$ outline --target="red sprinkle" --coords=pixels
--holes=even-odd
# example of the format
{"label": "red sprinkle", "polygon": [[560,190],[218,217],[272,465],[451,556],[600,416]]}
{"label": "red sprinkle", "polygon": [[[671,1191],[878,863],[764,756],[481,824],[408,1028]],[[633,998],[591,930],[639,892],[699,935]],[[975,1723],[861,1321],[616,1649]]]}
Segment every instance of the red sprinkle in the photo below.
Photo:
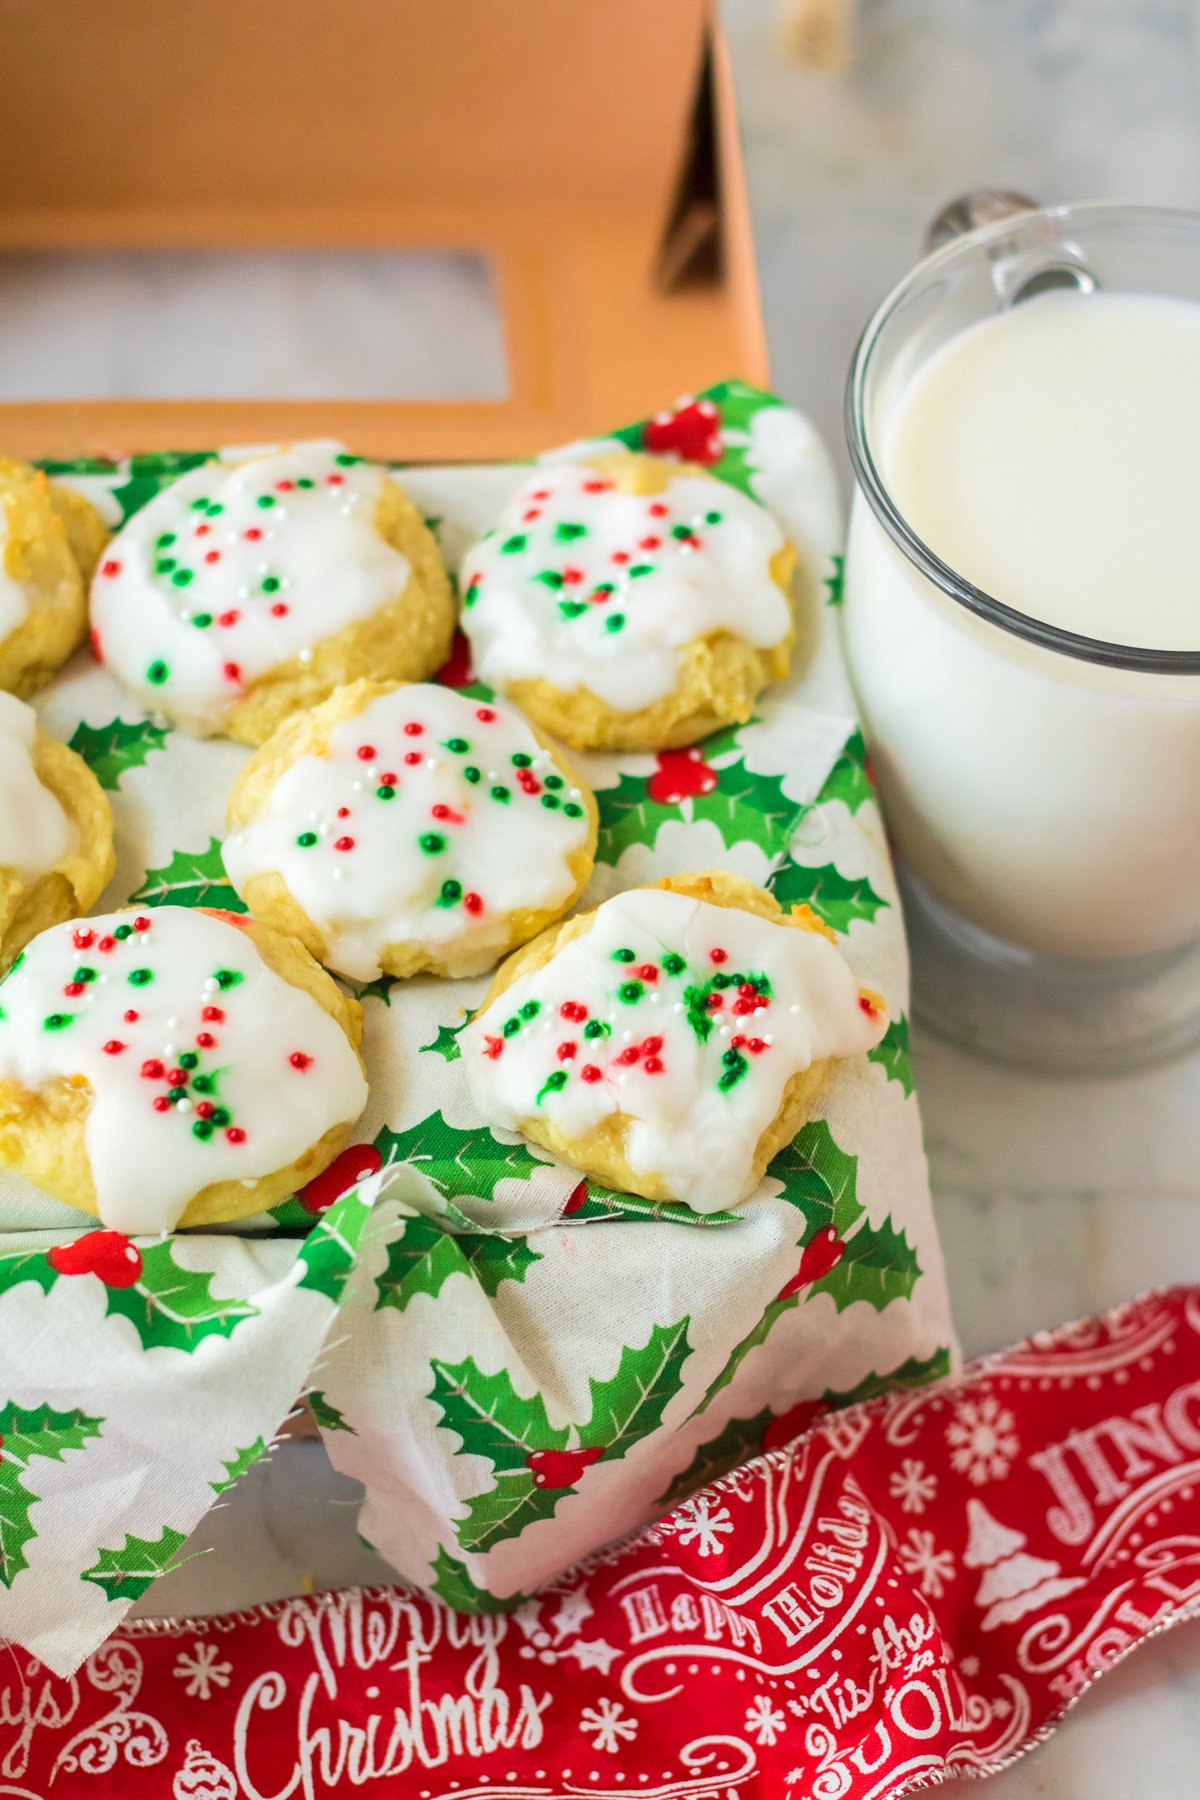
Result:
{"label": "red sprinkle", "polygon": [[220,626],[228,628],[236,624],[241,616],[238,610],[233,609],[219,615],[218,622]]}
{"label": "red sprinkle", "polygon": [[650,963],[646,963],[639,966],[636,971],[637,975],[646,982],[652,983],[656,981],[658,977],[658,970],[656,966]]}
{"label": "red sprinkle", "polygon": [[867,1017],[873,1020],[879,1017],[879,1009],[868,999],[866,995],[860,994],[859,999],[859,1005],[861,1010],[865,1013]]}
{"label": "red sprinkle", "polygon": [[153,1098],[152,1104],[155,1111],[164,1112],[170,1108],[171,1104],[170,1100],[164,1095],[158,1095]]}
{"label": "red sprinkle", "polygon": [[196,1042],[198,1048],[210,1049],[216,1046],[216,1038],[210,1032],[202,1032],[197,1035]]}
{"label": "red sprinkle", "polygon": [[473,915],[477,915],[483,910],[484,904],[482,897],[476,892],[468,891],[464,897],[463,903],[466,910]]}
{"label": "red sprinkle", "polygon": [[72,998],[77,997],[85,991],[85,984],[73,981],[65,985],[63,991],[65,995]]}
{"label": "red sprinkle", "polygon": [[485,1055],[492,1060],[497,1060],[503,1050],[503,1040],[499,1037],[485,1034]]}
{"label": "red sprinkle", "polygon": [[308,1069],[312,1062],[312,1057],[300,1051],[290,1053],[289,1060],[292,1067],[302,1072]]}
{"label": "red sprinkle", "polygon": [[763,1039],[755,1037],[748,1041],[747,1047],[753,1055],[759,1055],[768,1047]]}
{"label": "red sprinkle", "polygon": [[713,992],[707,997],[706,1006],[709,1011],[716,1011],[721,1009],[724,1003],[722,995],[718,992]]}
{"label": "red sprinkle", "polygon": [[523,522],[532,522],[536,520],[541,516],[541,512],[540,508],[529,508],[523,515]]}
{"label": "red sprinkle", "polygon": [[541,783],[530,769],[522,768],[517,770],[517,780],[523,791],[527,794],[533,796],[541,793]]}
{"label": "red sprinkle", "polygon": [[572,1041],[565,1041],[558,1045],[556,1054],[559,1060],[564,1062],[574,1059],[577,1053],[578,1045]]}
{"label": "red sprinkle", "polygon": [[275,602],[270,608],[271,615],[277,617],[281,617],[287,614],[288,610],[287,604],[282,602]]}
{"label": "red sprinkle", "polygon": [[202,1010],[201,1019],[210,1022],[223,1022],[225,1017],[224,1011],[220,1008],[212,1005],[206,1005]]}
{"label": "red sprinkle", "polygon": [[445,803],[437,803],[431,809],[431,814],[434,819],[441,820],[447,820],[450,816],[450,809]]}
{"label": "red sprinkle", "polygon": [[164,1065],[159,1059],[147,1059],[141,1066],[140,1074],[144,1077],[150,1079],[160,1079],[164,1073]]}
{"label": "red sprinkle", "polygon": [[728,954],[726,950],[720,947],[716,947],[710,953],[710,959],[713,964],[720,965],[725,963],[728,959]]}
{"label": "red sprinkle", "polygon": [[486,706],[480,706],[476,712],[476,716],[479,721],[486,723],[494,722],[497,716],[495,710]]}
{"label": "red sprinkle", "polygon": [[226,1129],[225,1134],[227,1141],[233,1144],[239,1144],[244,1142],[246,1134],[243,1128],[236,1126],[231,1126]]}
{"label": "red sprinkle", "polygon": [[733,1003],[732,1010],[736,1016],[744,1016],[754,1011],[755,1007],[753,1003],[743,997],[739,997]]}
{"label": "red sprinkle", "polygon": [[364,744],[359,746],[356,753],[358,758],[365,762],[373,762],[376,758],[376,748],[372,745]]}
{"label": "red sprinkle", "polygon": [[350,816],[350,808],[345,806],[337,807],[336,816],[340,818],[345,818]]}
{"label": "red sprinkle", "polygon": [[72,934],[72,941],[77,949],[86,949],[92,945],[95,935],[93,931],[77,929]]}
{"label": "red sprinkle", "polygon": [[212,528],[207,522],[196,526],[194,533],[195,537],[202,537],[210,534]]}
{"label": "red sprinkle", "polygon": [[541,490],[533,491],[530,496],[533,501],[545,501],[551,497],[550,490],[543,489]]}
{"label": "red sprinkle", "polygon": [[213,564],[219,561],[221,557],[221,552],[216,549],[208,551],[205,555],[204,560],[206,564]]}
{"label": "red sprinkle", "polygon": [[104,935],[97,942],[96,947],[99,951],[107,953],[113,950],[116,946],[116,939],[110,935]]}
{"label": "red sprinkle", "polygon": [[334,841],[334,849],[345,852],[354,848],[355,840],[350,836],[343,836]]}
{"label": "red sprinkle", "polygon": [[151,925],[151,919],[144,915],[139,915],[134,918],[133,923],[134,929],[139,932],[144,932],[150,929]]}
{"label": "red sprinkle", "polygon": [[642,1046],[643,1052],[648,1055],[657,1055],[663,1049],[663,1040],[661,1036],[655,1035],[644,1040]]}
{"label": "red sprinkle", "polygon": [[421,752],[411,751],[405,754],[404,759],[405,764],[409,766],[414,766],[418,764],[422,761]]}
{"label": "red sprinkle", "polygon": [[130,1023],[138,1022],[139,1014],[135,1009],[129,1009],[124,1012],[123,1017],[125,1022]]}
{"label": "red sprinkle", "polygon": [[661,546],[661,538],[654,535],[650,535],[639,540],[639,548],[649,551],[655,550]]}
{"label": "red sprinkle", "polygon": [[733,1036],[730,1041],[730,1049],[741,1049],[746,1042],[745,1036],[739,1033]]}
{"label": "red sprinkle", "polygon": [[282,492],[292,491],[294,484],[290,479],[285,478],[278,481],[276,485],[277,491]]}
{"label": "red sprinkle", "polygon": [[188,1080],[188,1075],[186,1071],[179,1067],[168,1070],[166,1077],[171,1086],[187,1085]]}
{"label": "red sprinkle", "polygon": [[338,486],[343,485],[345,478],[339,474],[331,474],[326,477],[327,485]]}
{"label": "red sprinkle", "polygon": [[240,682],[241,676],[240,666],[234,662],[226,662],[223,667],[223,671],[225,678],[232,682]]}
{"label": "red sprinkle", "polygon": [[606,479],[594,478],[584,482],[583,491],[587,493],[596,493],[606,491],[612,486],[612,482]]}
{"label": "red sprinkle", "polygon": [[562,572],[562,578],[565,585],[576,585],[584,579],[584,571],[574,566],[567,566]]}
{"label": "red sprinkle", "polygon": [[661,1072],[664,1066],[660,1058],[656,1056],[648,1056],[643,1066],[645,1071],[650,1074],[655,1074]]}
{"label": "red sprinkle", "polygon": [[587,1018],[588,1010],[586,1006],[576,1001],[569,1000],[561,1004],[560,1010],[561,1016],[574,1022],[578,1022]]}
{"label": "red sprinkle", "polygon": [[111,1039],[104,1043],[103,1049],[106,1054],[115,1055],[124,1051],[127,1047],[121,1040]]}
{"label": "red sprinkle", "polygon": [[422,724],[416,721],[407,721],[403,728],[406,735],[413,736],[417,736],[422,735],[424,728]]}
{"label": "red sprinkle", "polygon": [[587,1064],[580,1069],[580,1077],[584,1082],[593,1083],[602,1078],[602,1072],[599,1067],[593,1064]]}
{"label": "red sprinkle", "polygon": [[106,577],[112,578],[119,574],[122,566],[119,560],[109,559],[103,563],[101,570],[101,574]]}
{"label": "red sprinkle", "polygon": [[396,785],[398,781],[398,775],[394,772],[385,772],[380,777],[381,784],[392,786]]}
{"label": "red sprinkle", "polygon": [[616,1059],[620,1064],[631,1065],[637,1062],[641,1054],[640,1046],[630,1045],[620,1053]]}
{"label": "red sprinkle", "polygon": [[627,564],[630,560],[630,555],[626,552],[619,551],[612,554],[611,560],[614,564],[621,565]]}
{"label": "red sprinkle", "polygon": [[211,1117],[214,1110],[213,1103],[206,1101],[197,1102],[195,1110],[198,1117],[202,1119],[206,1119]]}
{"label": "red sprinkle", "polygon": [[669,509],[665,503],[659,502],[654,502],[649,507],[649,512],[652,517],[663,517],[667,516]]}
{"label": "red sprinkle", "polygon": [[257,541],[261,539],[263,534],[261,528],[255,527],[250,527],[245,530],[243,534],[244,538],[251,541]]}

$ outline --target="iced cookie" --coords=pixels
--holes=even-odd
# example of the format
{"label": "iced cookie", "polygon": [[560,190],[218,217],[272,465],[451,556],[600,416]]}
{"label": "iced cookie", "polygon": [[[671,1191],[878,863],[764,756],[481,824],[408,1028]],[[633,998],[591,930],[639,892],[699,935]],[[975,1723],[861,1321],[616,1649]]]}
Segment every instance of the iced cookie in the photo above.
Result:
{"label": "iced cookie", "polygon": [[320,703],[337,687],[360,678],[421,679],[436,671],[448,653],[453,627],[453,599],[439,550],[417,509],[382,467],[329,447],[306,447],[253,457],[239,463],[209,463],[185,474],[133,516],[113,540],[94,577],[91,603],[96,653],[147,709],[199,735],[221,734],[257,745],[291,712]]}
{"label": "iced cookie", "polygon": [[114,871],[112,814],[98,781],[78,755],[40,730],[32,710],[10,694],[0,692],[0,969],[6,968],[23,946],[41,930],[78,915],[94,903]]}
{"label": "iced cookie", "polygon": [[85,498],[53,483],[26,463],[0,458],[0,688],[25,696],[41,687],[81,643],[86,629],[86,585],[108,533],[98,512]]}
{"label": "iced cookie", "polygon": [[836,1061],[873,1047],[885,1030],[884,1004],[878,995],[862,992],[827,930],[806,907],[785,914],[770,895],[739,876],[714,873],[679,875],[653,888],[632,889],[544,934],[506,962],[462,1038],[464,1069],[472,1097],[486,1119],[520,1131],[605,1186],[659,1200],[681,1200],[700,1213],[732,1206],[752,1194],[772,1156],[803,1126]]}
{"label": "iced cookie", "polygon": [[597,836],[596,801],[564,758],[507,705],[486,704],[434,683],[390,686],[361,682],[340,690],[316,710],[288,719],[250,761],[231,790],[224,861],[231,880],[255,916],[297,936],[320,961],[356,980],[430,972],[451,976],[480,973],[563,914],[576,901],[591,872]]}
{"label": "iced cookie", "polygon": [[767,509],[699,469],[632,453],[541,467],[525,482],[494,528],[469,551],[462,564],[463,626],[470,638],[478,675],[516,701],[537,723],[575,747],[654,750],[689,744],[722,724],[746,719],[764,685],[787,674],[794,627],[789,591],[796,553]]}
{"label": "iced cookie", "polygon": [[357,1048],[362,1014],[299,944],[244,917],[164,906],[56,926],[34,939],[0,986],[0,1160],[52,1194],[124,1232],[152,1233],[257,1213],[318,1175],[340,1150],[365,1103],[367,1088]]}

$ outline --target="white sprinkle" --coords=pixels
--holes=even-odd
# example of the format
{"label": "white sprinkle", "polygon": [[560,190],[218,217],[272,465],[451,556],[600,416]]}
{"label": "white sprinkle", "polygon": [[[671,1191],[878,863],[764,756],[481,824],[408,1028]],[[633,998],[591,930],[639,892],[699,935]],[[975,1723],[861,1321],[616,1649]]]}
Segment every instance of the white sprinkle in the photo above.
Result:
{"label": "white sprinkle", "polygon": [[203,991],[208,995],[219,990],[219,984],[214,977],[208,977],[203,984]]}
{"label": "white sprinkle", "polygon": [[489,770],[488,772],[487,779],[491,782],[496,782],[499,778],[498,772],[494,770]]}
{"label": "white sprinkle", "polygon": [[773,1034],[767,1034],[763,1035],[763,1041],[768,1045],[772,1045],[774,1041]]}
{"label": "white sprinkle", "polygon": [[164,1046],[163,1053],[164,1058],[173,1059],[177,1053],[177,1048],[175,1044],[169,1044]]}
{"label": "white sprinkle", "polygon": [[177,1018],[173,1017],[167,1019],[166,1024],[166,1028],[169,1030],[174,1030],[178,1029],[179,1022]]}
{"label": "white sprinkle", "polygon": [[257,569],[257,573],[261,575],[268,575],[270,565],[266,562],[260,562]]}
{"label": "white sprinkle", "polygon": [[327,822],[323,822],[319,827],[319,835],[327,836],[330,828]]}
{"label": "white sprinkle", "polygon": [[789,1013],[793,1016],[798,1016],[801,1012],[801,1006],[798,1004],[792,1004],[789,1008]]}
{"label": "white sprinkle", "polygon": [[176,1107],[179,1113],[190,1113],[193,1109],[191,1101],[185,1097],[176,1102]]}
{"label": "white sprinkle", "polygon": [[248,585],[243,585],[237,590],[238,594],[238,597],[243,599],[248,598],[251,590]]}
{"label": "white sprinkle", "polygon": [[672,1010],[675,1014],[682,1014],[684,1010],[683,1004],[679,1002],[675,1002],[673,1005]]}
{"label": "white sprinkle", "polygon": [[313,654],[313,650],[309,647],[303,647],[297,654],[297,660],[304,664],[311,662]]}
{"label": "white sprinkle", "polygon": [[107,974],[103,973],[97,977],[98,985],[102,985],[108,982],[109,978]]}
{"label": "white sprinkle", "polygon": [[634,1042],[635,1033],[631,1030],[625,1030],[622,1034],[622,1041],[628,1044]]}
{"label": "white sprinkle", "polygon": [[364,788],[364,784],[361,780],[357,780],[352,783],[352,791],[356,793],[361,793]]}
{"label": "white sprinkle", "polygon": [[722,1024],[719,1028],[719,1035],[723,1037],[729,1037],[731,1033],[731,1027],[727,1024]]}
{"label": "white sprinkle", "polygon": [[431,757],[426,759],[424,767],[432,771],[437,769],[440,765],[438,759]]}
{"label": "white sprinkle", "polygon": [[339,866],[334,868],[331,872],[331,878],[336,881],[343,879],[344,873],[343,868]]}
{"label": "white sprinkle", "polygon": [[343,516],[349,515],[354,509],[353,503],[348,503],[341,506],[340,511]]}
{"label": "white sprinkle", "polygon": [[661,996],[656,992],[652,992],[649,997],[651,1004],[660,1004]]}
{"label": "white sprinkle", "polygon": [[321,815],[317,809],[313,809],[308,812],[307,818],[309,822],[318,822]]}

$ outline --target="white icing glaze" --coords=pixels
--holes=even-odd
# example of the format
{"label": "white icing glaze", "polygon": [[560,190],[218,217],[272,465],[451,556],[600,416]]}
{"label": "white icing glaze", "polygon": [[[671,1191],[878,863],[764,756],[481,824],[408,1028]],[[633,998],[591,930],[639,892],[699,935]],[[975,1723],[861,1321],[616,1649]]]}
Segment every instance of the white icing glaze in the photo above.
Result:
{"label": "white icing glaze", "polygon": [[505,510],[494,530],[471,549],[462,563],[463,620],[481,678],[502,689],[519,680],[542,677],[567,692],[583,686],[618,711],[635,712],[672,692],[678,680],[680,648],[693,639],[723,630],[764,649],[785,639],[791,624],[788,602],[770,574],[770,562],[785,540],[772,514],[732,487],[698,476],[678,474],[657,495],[639,496],[619,490],[608,475],[584,463],[539,467]]}
{"label": "white icing glaze", "polygon": [[0,868],[14,871],[27,884],[44,875],[77,847],[77,831],[56,796],[42,784],[34,768],[33,753],[36,737],[36,716],[30,708],[6,692],[0,692]]}
{"label": "white icing glaze", "polygon": [[787,1081],[815,1061],[865,1051],[879,1041],[886,1021],[859,993],[848,965],[826,937],[664,890],[636,888],[601,905],[589,930],[564,946],[541,970],[522,976],[472,1021],[463,1036],[464,1069],[473,1100],[487,1118],[512,1129],[540,1115],[575,1141],[618,1113],[627,1119],[626,1157],[635,1173],[662,1176],[672,1194],[699,1212],[715,1211],[747,1198],[756,1144],[779,1111]]}
{"label": "white icing glaze", "polygon": [[110,544],[92,583],[92,617],[104,661],[150,711],[161,711],[201,735],[215,732],[251,683],[290,659],[311,660],[312,647],[396,599],[407,586],[411,565],[379,535],[374,522],[386,471],[330,447],[306,447],[263,456],[231,466],[210,463],[185,474],[132,517]]}
{"label": "white icing glaze", "polygon": [[171,1228],[193,1196],[213,1182],[257,1178],[289,1165],[330,1128],[358,1117],[368,1093],[358,1060],[339,1025],[305,992],[271,972],[246,933],[213,916],[188,908],[166,907],[55,926],[34,939],[0,987],[0,1077],[33,1090],[58,1077],[84,1077],[93,1095],[86,1120],[86,1145],[102,1222],[125,1232],[156,1233]]}
{"label": "white icing glaze", "polygon": [[278,779],[256,819],[224,843],[224,864],[240,893],[252,876],[275,870],[326,941],[330,966],[362,981],[377,977],[383,947],[404,943],[454,946],[458,973],[477,973],[491,965],[508,942],[507,914],[564,905],[575,884],[567,858],[586,844],[589,827],[581,793],[569,785],[519,714],[434,684],[409,684],[377,698],[331,730],[327,755],[304,755]]}
{"label": "white icing glaze", "polygon": [[0,642],[25,621],[29,613],[29,596],[24,584],[10,574],[7,567],[7,554],[9,534],[6,506],[0,501]]}

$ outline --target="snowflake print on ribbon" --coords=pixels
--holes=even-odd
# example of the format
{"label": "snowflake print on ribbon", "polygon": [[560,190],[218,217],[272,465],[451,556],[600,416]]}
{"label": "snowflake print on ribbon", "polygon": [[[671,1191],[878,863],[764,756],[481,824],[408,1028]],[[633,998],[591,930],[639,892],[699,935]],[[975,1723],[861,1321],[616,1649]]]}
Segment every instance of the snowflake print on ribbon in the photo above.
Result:
{"label": "snowflake print on ribbon", "polygon": [[624,1743],[632,1742],[637,1736],[638,1720],[626,1714],[621,1702],[602,1697],[595,1706],[584,1708],[580,1716],[579,1729],[586,1734],[595,1734],[592,1739],[592,1750],[617,1754]]}
{"label": "snowflake print on ribbon", "polygon": [[773,1747],[783,1735],[786,1725],[786,1716],[775,1707],[768,1695],[759,1692],[747,1710],[745,1721],[745,1731],[760,1747]]}
{"label": "snowflake print on ribbon", "polygon": [[195,1641],[190,1653],[181,1650],[173,1670],[174,1677],[185,1682],[184,1693],[189,1697],[206,1701],[213,1697],[213,1690],[228,1687],[232,1674],[232,1664],[219,1659],[219,1649],[213,1644]]}
{"label": "snowflake print on ribbon", "polygon": [[935,1498],[937,1491],[937,1477],[927,1471],[923,1460],[905,1457],[889,1479],[889,1495],[897,1501],[902,1511],[912,1514],[922,1515]]}
{"label": "snowflake print on ribbon", "polygon": [[719,1554],[723,1551],[722,1537],[734,1532],[734,1525],[728,1508],[718,1504],[703,1494],[687,1502],[679,1508],[677,1516],[680,1521],[676,1534],[679,1543],[685,1547],[694,1546],[697,1555],[704,1558]]}
{"label": "snowflake print on ribbon", "polygon": [[939,1548],[936,1534],[930,1529],[912,1528],[898,1548],[898,1559],[905,1572],[917,1578],[921,1593],[930,1598],[939,1598],[953,1581],[955,1573],[955,1558],[948,1549]]}
{"label": "snowflake print on ribbon", "polygon": [[956,1405],[954,1418],[946,1429],[946,1440],[949,1447],[951,1464],[955,1471],[963,1473],[976,1487],[1005,1477],[1020,1448],[1013,1414],[1001,1405],[995,1395],[989,1394],[979,1401],[965,1400]]}

